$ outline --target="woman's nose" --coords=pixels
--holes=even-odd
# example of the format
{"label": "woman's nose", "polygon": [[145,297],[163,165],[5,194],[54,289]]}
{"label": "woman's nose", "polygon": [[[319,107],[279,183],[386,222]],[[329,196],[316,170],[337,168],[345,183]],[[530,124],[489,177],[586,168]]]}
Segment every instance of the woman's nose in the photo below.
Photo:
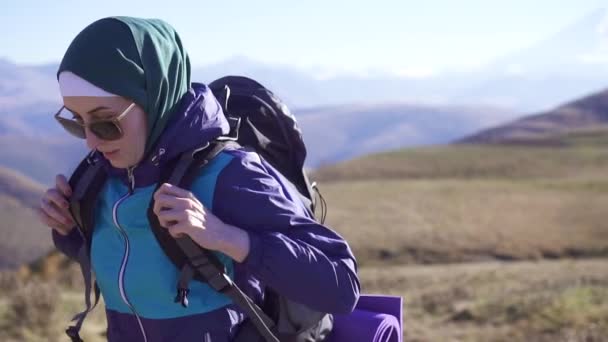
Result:
{"label": "woman's nose", "polygon": [[92,150],[97,148],[101,143],[104,140],[99,139],[96,135],[92,133],[88,127],[85,127],[85,134],[87,147]]}

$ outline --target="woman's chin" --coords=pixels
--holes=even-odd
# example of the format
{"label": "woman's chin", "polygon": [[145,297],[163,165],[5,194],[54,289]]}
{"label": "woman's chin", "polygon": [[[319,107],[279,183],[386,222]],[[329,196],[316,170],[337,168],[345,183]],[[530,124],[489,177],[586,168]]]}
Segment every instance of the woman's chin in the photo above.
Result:
{"label": "woman's chin", "polygon": [[129,158],[129,155],[121,152],[123,151],[118,151],[117,153],[111,154],[104,153],[103,155],[105,159],[109,162],[112,167],[117,168],[121,168],[125,169],[131,166],[136,165],[142,160],[141,156],[138,160],[140,161],[133,161],[133,158]]}
{"label": "woman's chin", "polygon": [[112,167],[117,168],[127,168],[128,166],[128,165],[120,160],[114,159],[108,159],[108,160]]}

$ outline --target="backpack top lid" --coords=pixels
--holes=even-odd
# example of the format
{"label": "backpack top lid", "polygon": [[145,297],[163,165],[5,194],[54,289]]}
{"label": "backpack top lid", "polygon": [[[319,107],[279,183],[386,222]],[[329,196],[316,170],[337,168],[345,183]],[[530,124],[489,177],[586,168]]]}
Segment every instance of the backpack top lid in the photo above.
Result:
{"label": "backpack top lid", "polygon": [[312,191],[311,186],[304,171],[304,164],[307,152],[303,139],[301,130],[294,116],[280,99],[257,81],[241,76],[226,76],[214,81],[208,85],[221,104],[225,113],[229,117],[240,117],[242,121],[238,132],[238,143],[243,146],[251,147],[292,183],[302,195],[312,201]]}

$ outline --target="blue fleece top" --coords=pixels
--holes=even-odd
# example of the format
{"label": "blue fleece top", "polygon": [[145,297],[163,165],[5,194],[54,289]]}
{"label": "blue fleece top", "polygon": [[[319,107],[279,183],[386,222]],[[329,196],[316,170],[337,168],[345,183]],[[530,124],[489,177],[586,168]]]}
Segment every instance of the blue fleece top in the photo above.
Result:
{"label": "blue fleece top", "polygon": [[[191,281],[188,309],[173,302],[179,272],[160,248],[148,223],[146,211],[164,163],[180,153],[205,143],[226,132],[227,123],[219,105],[207,87],[200,84],[195,84],[182,100],[180,112],[174,117],[151,154],[134,169],[136,190],[129,196],[125,171],[106,166],[109,177],[98,198],[95,208],[95,226],[91,248],[92,267],[106,305],[109,341],[144,341],[144,333],[147,341],[229,341],[244,318],[242,311],[228,298],[201,282]],[[297,193],[275,169],[253,152],[241,148],[223,151],[203,169],[190,189],[204,206],[223,221],[247,231],[251,242],[250,253],[241,264],[218,252],[220,258],[239,287],[259,304],[266,285],[287,297],[321,311],[336,313],[346,313],[352,311],[358,299],[360,286],[356,271],[356,261],[347,243],[333,230],[316,222],[301,202]],[[53,233],[55,246],[69,256],[74,257],[84,241],[76,228],[66,237]]]}

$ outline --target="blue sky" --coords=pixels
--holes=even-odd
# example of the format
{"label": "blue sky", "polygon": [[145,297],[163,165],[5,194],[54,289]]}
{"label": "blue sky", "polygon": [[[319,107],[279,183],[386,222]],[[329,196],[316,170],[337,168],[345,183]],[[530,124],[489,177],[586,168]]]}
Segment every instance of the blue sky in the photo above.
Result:
{"label": "blue sky", "polygon": [[592,0],[462,0],[458,1],[440,0],[310,1],[177,1],[128,1],[104,0],[95,2],[58,0],[53,1],[3,0],[0,15],[0,56],[21,64],[35,64],[58,62],[73,37],[88,24],[99,18],[112,15],[125,15],[161,18],[172,24],[180,34],[195,66],[199,66],[215,62],[237,55],[268,63],[276,63],[304,68],[353,72],[374,69],[406,74],[413,74],[477,67],[495,58],[531,45],[594,11],[604,7],[604,1]]}

